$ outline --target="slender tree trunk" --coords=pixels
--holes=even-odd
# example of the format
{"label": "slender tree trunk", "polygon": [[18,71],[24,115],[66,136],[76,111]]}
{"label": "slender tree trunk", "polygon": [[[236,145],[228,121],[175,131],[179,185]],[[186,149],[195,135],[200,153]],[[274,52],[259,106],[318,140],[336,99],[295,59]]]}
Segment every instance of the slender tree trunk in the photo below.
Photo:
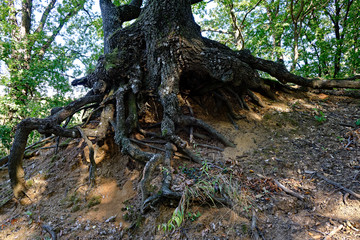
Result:
{"label": "slender tree trunk", "polygon": [[294,27],[294,33],[293,50],[293,56],[291,68],[291,71],[293,71],[297,68],[296,67],[298,61],[299,55],[298,45],[300,32],[300,29],[297,24]]}

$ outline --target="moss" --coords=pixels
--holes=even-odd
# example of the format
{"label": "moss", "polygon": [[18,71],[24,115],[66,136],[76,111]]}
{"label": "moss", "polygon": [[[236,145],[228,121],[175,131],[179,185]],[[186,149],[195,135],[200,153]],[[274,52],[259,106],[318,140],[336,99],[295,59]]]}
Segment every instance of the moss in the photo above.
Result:
{"label": "moss", "polygon": [[101,203],[101,196],[93,196],[93,197],[89,199],[87,203],[87,207],[90,208]]}
{"label": "moss", "polygon": [[51,175],[48,170],[46,171],[45,171],[40,175],[40,179],[42,180],[46,180],[49,179]]}
{"label": "moss", "polygon": [[73,211],[73,208],[77,206],[80,201],[80,197],[79,197],[77,192],[75,192],[71,194],[68,194],[65,198],[60,201],[60,204],[65,205],[65,208],[68,208],[73,206],[72,210],[70,211]]}
{"label": "moss", "polygon": [[76,212],[80,210],[80,205],[76,204],[78,205],[74,205],[71,210],[71,212]]}
{"label": "moss", "polygon": [[65,147],[69,145],[69,144],[72,140],[73,139],[69,138],[59,144],[59,147]]}
{"label": "moss", "polygon": [[118,57],[119,53],[119,49],[117,48],[116,48],[110,53],[106,54],[105,59],[105,61],[104,66],[107,71],[112,68],[116,67],[118,64],[119,59]]}
{"label": "moss", "polygon": [[30,179],[26,181],[26,185],[28,188],[32,187],[34,183],[33,179]]}
{"label": "moss", "polygon": [[51,163],[53,163],[59,159],[59,156],[57,155],[53,155],[50,160]]}

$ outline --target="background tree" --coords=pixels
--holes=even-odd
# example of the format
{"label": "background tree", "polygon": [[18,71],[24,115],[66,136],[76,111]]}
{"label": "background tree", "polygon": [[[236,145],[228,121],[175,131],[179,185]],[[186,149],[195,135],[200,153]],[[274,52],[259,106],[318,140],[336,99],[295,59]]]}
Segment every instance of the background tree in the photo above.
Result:
{"label": "background tree", "polygon": [[335,0],[331,1],[331,5],[327,6],[328,7],[324,9],[326,14],[330,19],[332,23],[335,36],[335,44],[334,61],[333,59],[334,67],[334,71],[333,75],[334,79],[339,73],[341,68],[341,60],[343,56],[344,52],[345,37],[349,31],[348,27],[349,21],[354,20],[356,23],[356,19],[349,19],[350,10],[352,9],[351,7],[354,2],[353,0]]}
{"label": "background tree", "polygon": [[[7,152],[13,134],[14,126],[21,120],[28,117],[48,115],[50,108],[62,105],[72,99],[65,94],[72,91],[69,82],[69,78],[80,75],[84,70],[93,68],[94,61],[102,50],[101,39],[101,20],[91,9],[94,3],[93,1],[77,0],[68,0],[62,1],[50,0],[46,1],[28,0],[19,1],[13,0],[5,0],[0,2],[0,53],[3,66],[0,85],[3,92],[0,97],[0,156]],[[69,69],[73,71],[69,77]],[[37,138],[31,137],[30,142]]]}
{"label": "background tree", "polygon": [[[360,22],[358,14],[359,8],[357,1],[284,1],[280,0],[246,1],[232,0],[234,1],[212,1],[212,8],[207,8],[204,3],[193,7],[200,19],[199,23],[205,35],[213,39],[221,42],[236,50],[236,28],[234,28],[232,19],[245,19],[240,23],[245,48],[250,50],[258,56],[273,60],[283,59],[287,67],[296,73],[311,77],[317,76],[322,77],[342,77],[359,72],[359,39],[358,30]],[[234,18],[229,13],[227,6],[232,6]]]}

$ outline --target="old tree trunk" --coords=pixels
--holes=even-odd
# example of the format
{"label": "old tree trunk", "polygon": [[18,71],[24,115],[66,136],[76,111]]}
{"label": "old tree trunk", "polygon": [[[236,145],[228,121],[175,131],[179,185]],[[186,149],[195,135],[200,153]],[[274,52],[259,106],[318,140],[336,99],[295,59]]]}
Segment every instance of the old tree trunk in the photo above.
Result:
{"label": "old tree trunk", "polygon": [[[289,82],[302,86],[312,88],[360,88],[360,82],[349,80],[334,80],[308,79],[294,75],[287,71],[284,65],[254,57],[247,51],[234,51],[221,44],[201,36],[200,27],[195,23],[190,7],[201,0],[156,0],[146,1],[144,8],[141,0],[134,0],[128,5],[116,7],[108,0],[100,0],[103,19],[105,40],[105,53],[99,60],[96,70],[90,75],[74,81],[72,85],[83,85],[91,89],[87,95],[60,109],[53,111],[51,116],[44,119],[25,119],[18,125],[9,160],[9,173],[15,197],[22,196],[25,192],[24,170],[21,166],[28,135],[31,131],[36,130],[43,133],[72,138],[82,137],[89,146],[91,163],[89,179],[93,182],[95,165],[93,148],[89,136],[98,141],[104,138],[109,132],[113,132],[115,141],[123,153],[145,164],[142,180],[140,184],[142,199],[142,210],[162,198],[181,198],[181,193],[170,191],[171,179],[170,162],[176,150],[196,162],[201,163],[202,158],[194,153],[190,145],[192,138],[192,128],[201,129],[227,146],[235,146],[228,140],[206,123],[196,118],[186,99],[206,96],[224,104],[224,108],[232,119],[239,117],[233,107],[232,102],[243,108],[248,108],[243,96],[248,96],[257,103],[262,104],[252,91],[274,98],[272,88],[289,89],[285,84]],[[93,108],[93,117],[97,116],[100,122],[96,129],[87,129],[85,122],[81,127],[69,128],[59,125],[64,121],[85,108]],[[165,147],[163,154],[142,151],[132,137],[136,132],[145,136],[161,139]],[[150,195],[149,184],[153,171],[160,163],[163,167],[163,179],[161,189],[156,195]],[[144,121],[145,107],[152,105],[151,111],[156,111],[155,126],[156,131],[147,131],[148,124]],[[190,129],[190,140],[182,138],[177,134],[180,127]],[[258,70],[266,72],[280,81],[276,82],[260,78]],[[121,28],[122,22],[137,19],[133,24],[125,28]],[[217,199],[223,202],[227,199]],[[229,96],[234,101],[229,101]]]}

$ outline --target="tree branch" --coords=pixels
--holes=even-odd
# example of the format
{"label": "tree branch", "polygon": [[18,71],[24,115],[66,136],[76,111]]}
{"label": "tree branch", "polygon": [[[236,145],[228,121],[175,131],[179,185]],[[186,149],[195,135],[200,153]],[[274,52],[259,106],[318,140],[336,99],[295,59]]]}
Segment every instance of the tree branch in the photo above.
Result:
{"label": "tree branch", "polygon": [[[294,83],[301,86],[308,87],[316,89],[321,89],[344,88],[351,88],[360,89],[360,81],[342,80],[335,79],[329,80],[318,78],[314,79],[310,79],[295,75],[288,71],[284,65],[282,64],[252,56],[248,50],[238,51],[237,54],[240,60],[248,64],[255,69],[269,73],[272,76],[276,78],[283,83]],[[356,79],[359,77],[355,76],[354,78]]]}
{"label": "tree branch", "polygon": [[82,136],[77,129],[68,129],[62,128],[59,124],[68,117],[73,115],[78,109],[87,104],[101,101],[104,95],[91,95],[89,94],[75,101],[74,101],[56,113],[44,119],[29,118],[21,121],[17,127],[12,147],[10,152],[8,168],[12,186],[15,197],[21,196],[25,190],[24,170],[22,166],[22,161],[29,134],[34,130],[38,130],[39,133],[46,134],[44,133],[53,134],[59,136],[75,138]]}
{"label": "tree branch", "polygon": [[48,39],[45,44],[41,47],[39,55],[40,55],[40,59],[43,58],[44,55],[46,51],[50,46],[63,27],[69,20],[72,17],[84,6],[83,4],[79,4],[62,19],[60,19],[58,27],[53,31],[53,33]]}
{"label": "tree branch", "polygon": [[216,29],[206,28],[201,30],[204,32],[212,32],[226,34],[234,34],[227,31],[219,29]]}
{"label": "tree branch", "polygon": [[240,25],[243,26],[247,16],[249,14],[263,1],[261,0],[259,0],[252,8],[248,10],[244,16],[242,21]]}
{"label": "tree branch", "polygon": [[25,0],[23,1],[22,2],[22,6],[21,10],[22,14],[21,25],[21,33],[22,37],[24,37],[30,33],[31,23],[32,4],[32,0]]}
{"label": "tree branch", "polygon": [[51,1],[48,5],[43,13],[38,27],[35,31],[34,33],[41,33],[39,32],[43,31],[44,26],[51,10],[54,8],[56,1],[57,0],[51,0]]}

